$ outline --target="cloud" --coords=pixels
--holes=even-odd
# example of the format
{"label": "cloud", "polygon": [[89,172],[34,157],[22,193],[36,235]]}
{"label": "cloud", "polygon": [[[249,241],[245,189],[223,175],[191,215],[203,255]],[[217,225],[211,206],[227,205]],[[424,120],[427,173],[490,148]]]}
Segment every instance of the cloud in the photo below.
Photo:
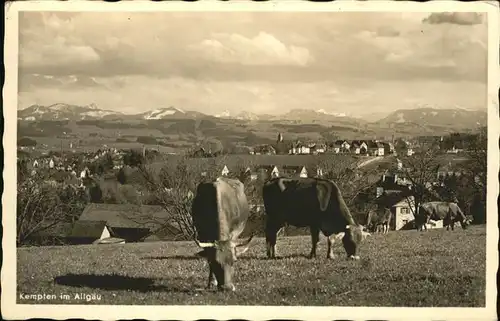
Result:
{"label": "cloud", "polygon": [[[197,13],[193,12],[175,13],[51,13],[30,12],[20,15],[20,105],[24,107],[33,103],[48,104],[59,101],[77,104],[87,104],[95,101],[101,108],[123,110],[132,112],[170,105],[201,111],[244,110],[266,112],[292,108],[310,108],[344,112],[350,108],[363,112],[369,106],[383,111],[398,108],[403,99],[408,98],[402,105],[411,106],[410,101],[435,101],[445,105],[449,102],[461,101],[466,105],[475,105],[483,93],[478,89],[469,91],[463,83],[480,88],[486,83],[487,57],[487,27],[485,23],[467,26],[452,24],[421,23],[428,14],[360,13],[260,13]],[[470,98],[463,93],[474,92]]]}
{"label": "cloud", "polygon": [[188,47],[193,51],[202,54],[208,59],[223,63],[240,63],[246,65],[286,65],[305,66],[309,64],[313,61],[313,57],[307,48],[292,45],[288,46],[271,34],[265,32],[261,32],[253,38],[248,38],[238,34],[225,34],[223,33],[213,34],[213,38],[204,40],[197,44]]}
{"label": "cloud", "polygon": [[442,24],[449,23],[447,24],[468,25],[472,25],[481,24],[483,21],[483,14],[479,13],[471,12],[442,12],[438,13],[432,13],[426,18],[422,20],[423,23],[434,24]]}

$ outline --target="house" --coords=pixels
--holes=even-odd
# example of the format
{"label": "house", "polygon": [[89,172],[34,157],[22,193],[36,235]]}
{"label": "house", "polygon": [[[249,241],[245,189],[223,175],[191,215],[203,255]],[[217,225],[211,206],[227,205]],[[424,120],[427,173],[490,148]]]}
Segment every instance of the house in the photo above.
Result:
{"label": "house", "polygon": [[320,144],[316,144],[316,152],[319,154],[324,154],[326,152],[327,148],[327,147],[325,143],[318,143]]}
{"label": "house", "polygon": [[329,144],[329,151],[330,151],[336,154],[340,153],[342,146],[342,144],[337,142],[334,142]]}
{"label": "house", "polygon": [[452,148],[447,150],[446,153],[451,154],[455,154],[462,153],[464,151],[463,148],[455,147],[457,146],[453,145]]}
{"label": "house", "polygon": [[377,147],[376,156],[384,156],[385,154],[385,148],[383,144],[384,143],[377,142],[376,145]]}
{"label": "house", "polygon": [[405,192],[399,191],[387,192],[389,191],[384,191],[383,195],[379,196],[375,201],[377,204],[390,209],[393,215],[390,225],[390,229],[394,230],[409,229],[413,228],[413,224],[415,219],[414,215],[415,211],[415,204],[414,197]]}
{"label": "house", "polygon": [[463,175],[465,171],[464,172],[464,167],[463,163],[455,163],[449,162],[449,163],[439,168],[437,172],[437,178],[438,180],[446,178],[446,177],[459,176]]}
{"label": "house", "polygon": [[314,165],[306,165],[305,167],[307,175],[307,177],[316,177],[320,178],[323,177],[324,173],[322,168],[320,166]]}
{"label": "house", "polygon": [[304,144],[300,142],[294,142],[289,150],[289,154],[310,154],[311,152],[311,147]]}
{"label": "house", "polygon": [[72,229],[70,234],[67,237],[68,242],[71,244],[92,244],[97,240],[101,240],[107,238],[111,236],[109,229],[106,225],[106,221],[97,220],[95,221],[90,221],[80,220],[75,222]]}
{"label": "house", "polygon": [[229,174],[229,170],[227,166],[228,165],[224,165],[220,173],[221,173],[222,176],[228,176]]}
{"label": "house", "polygon": [[285,165],[283,167],[282,165],[283,174],[290,177],[300,177],[304,178],[308,177],[308,174],[306,169],[305,166]]}
{"label": "house", "polygon": [[395,149],[394,144],[391,142],[383,142],[384,151],[384,155],[389,155],[394,153]]}
{"label": "house", "polygon": [[337,145],[337,143],[340,147],[339,153],[346,153],[350,152],[351,145],[345,140],[338,140],[334,143]]}
{"label": "house", "polygon": [[280,173],[277,166],[273,165],[259,165],[261,166],[257,166],[256,171],[258,176],[259,176],[264,180],[266,180],[272,178],[279,177]]}
{"label": "house", "polygon": [[415,212],[415,202],[413,196],[408,196],[410,197],[405,197],[398,202],[392,205],[392,208],[394,216],[394,230],[400,230],[405,228],[409,228],[411,223],[415,220],[414,214]]}
{"label": "house", "polygon": [[385,171],[382,176],[380,180],[376,184],[376,197],[380,197],[384,193],[400,192],[409,193],[412,187],[412,184],[410,180],[406,178],[403,174],[396,171]]}
{"label": "house", "polygon": [[378,155],[379,151],[379,147],[378,143],[372,140],[370,140],[366,142],[367,146],[367,153],[371,156],[380,156]]}
{"label": "house", "polygon": [[104,221],[112,236],[124,239],[127,243],[143,241],[146,237],[168,227],[172,237],[178,237],[181,233],[181,229],[177,222],[173,220],[171,216],[162,206],[154,205],[111,204],[102,204],[92,203],[87,205],[78,221]]}
{"label": "house", "polygon": [[262,144],[264,145],[259,145],[254,147],[253,152],[253,154],[258,155],[275,155],[276,153],[276,151],[274,147],[270,145],[266,144]]}
{"label": "house", "polygon": [[361,143],[359,141],[355,140],[354,139],[351,143],[351,151],[355,153],[353,154],[360,154],[361,149],[360,146]]}

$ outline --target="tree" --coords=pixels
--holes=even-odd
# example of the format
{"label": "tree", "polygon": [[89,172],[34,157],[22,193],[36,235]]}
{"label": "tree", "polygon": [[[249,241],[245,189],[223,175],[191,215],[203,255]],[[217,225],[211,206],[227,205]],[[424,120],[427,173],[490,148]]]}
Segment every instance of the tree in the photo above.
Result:
{"label": "tree", "polygon": [[17,233],[16,241],[18,245],[23,245],[29,243],[33,236],[62,223],[73,223],[79,216],[88,202],[84,190],[68,186],[62,187],[59,185],[55,187],[47,185],[42,178],[35,176],[20,180],[17,185],[17,209],[16,213]]}
{"label": "tree", "polygon": [[173,225],[179,229],[184,237],[189,238],[194,237],[194,228],[191,216],[191,206],[197,183],[204,178],[209,179],[209,171],[205,177],[201,176],[204,169],[203,167],[190,164],[188,165],[184,157],[175,164],[171,162],[166,163],[159,171],[146,164],[141,164],[135,168],[143,178],[144,186],[150,197],[148,202],[160,205],[170,214],[169,218],[161,221],[156,221],[159,227],[158,231]]}
{"label": "tree", "polygon": [[324,178],[334,181],[339,188],[348,206],[353,206],[360,193],[364,192],[367,188],[371,188],[373,185],[380,177],[375,168],[364,168],[359,166],[357,159],[347,156],[341,156],[326,160],[322,160],[315,165],[322,169]]}
{"label": "tree", "polygon": [[438,159],[439,156],[437,150],[431,147],[413,155],[411,157],[405,156],[401,158],[403,166],[402,171],[403,175],[411,182],[410,194],[414,199],[414,206],[410,206],[413,215],[416,216],[416,212],[421,204],[425,202],[434,200],[440,196],[434,189],[433,184],[437,179],[437,173],[440,167]]}
{"label": "tree", "polygon": [[135,150],[128,150],[123,157],[124,164],[133,167],[137,167],[141,165],[145,162],[144,158],[142,154]]}
{"label": "tree", "polygon": [[89,188],[88,190],[90,201],[93,203],[102,203],[103,201],[103,192],[101,188],[98,183],[94,182],[93,182]]}
{"label": "tree", "polygon": [[19,139],[17,144],[19,145],[17,146],[23,146],[30,147],[35,146],[37,145],[37,141],[26,137],[22,137],[24,138]]}
{"label": "tree", "polygon": [[123,167],[118,171],[117,176],[117,181],[121,184],[123,185],[127,183],[127,176]]}

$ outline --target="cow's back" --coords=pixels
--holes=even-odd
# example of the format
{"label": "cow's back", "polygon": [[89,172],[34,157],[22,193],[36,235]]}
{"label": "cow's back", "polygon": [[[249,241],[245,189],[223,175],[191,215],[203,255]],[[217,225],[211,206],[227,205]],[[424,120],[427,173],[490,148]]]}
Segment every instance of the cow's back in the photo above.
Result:
{"label": "cow's back", "polygon": [[235,239],[242,233],[250,214],[248,202],[244,190],[244,184],[238,180],[221,177],[216,180],[215,184],[218,195],[217,201],[218,199],[219,232],[220,238],[223,240]]}
{"label": "cow's back", "polygon": [[317,197],[315,193],[315,188],[314,181],[307,179],[295,179],[277,178],[266,183],[263,190],[263,197],[267,215],[271,216],[275,219],[278,219],[294,226],[303,227],[310,225],[312,220],[318,217],[319,213],[319,205]]}
{"label": "cow's back", "polygon": [[264,203],[266,208],[266,213],[271,219],[283,222],[299,227],[304,227],[314,225],[330,226],[337,225],[344,227],[348,224],[352,224],[353,220],[348,209],[341,196],[337,186],[331,181],[313,178],[297,178],[293,179],[281,178],[276,178],[267,182],[264,187],[263,192]]}
{"label": "cow's back", "polygon": [[198,234],[199,241],[227,240],[237,237],[242,232],[249,217],[249,206],[244,191],[243,184],[239,181],[226,178],[219,178],[213,182],[205,183],[200,183],[197,189],[197,193],[193,201],[192,213],[193,221]]}
{"label": "cow's back", "polygon": [[200,241],[204,242],[218,240],[220,236],[219,233],[219,219],[217,201],[217,195],[216,186],[211,182],[203,182],[198,185],[195,197],[194,196],[192,207],[192,219],[197,233],[197,237]]}

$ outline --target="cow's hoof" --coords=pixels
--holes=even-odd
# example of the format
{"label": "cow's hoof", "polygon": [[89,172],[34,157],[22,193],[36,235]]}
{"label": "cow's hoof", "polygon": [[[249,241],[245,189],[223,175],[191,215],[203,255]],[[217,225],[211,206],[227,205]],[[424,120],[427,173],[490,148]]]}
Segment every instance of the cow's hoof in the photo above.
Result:
{"label": "cow's hoof", "polygon": [[353,255],[349,256],[349,259],[354,260],[359,260],[360,258],[361,257],[356,255]]}
{"label": "cow's hoof", "polygon": [[234,285],[232,284],[228,285],[226,285],[218,287],[218,290],[224,292],[234,292],[236,290]]}

